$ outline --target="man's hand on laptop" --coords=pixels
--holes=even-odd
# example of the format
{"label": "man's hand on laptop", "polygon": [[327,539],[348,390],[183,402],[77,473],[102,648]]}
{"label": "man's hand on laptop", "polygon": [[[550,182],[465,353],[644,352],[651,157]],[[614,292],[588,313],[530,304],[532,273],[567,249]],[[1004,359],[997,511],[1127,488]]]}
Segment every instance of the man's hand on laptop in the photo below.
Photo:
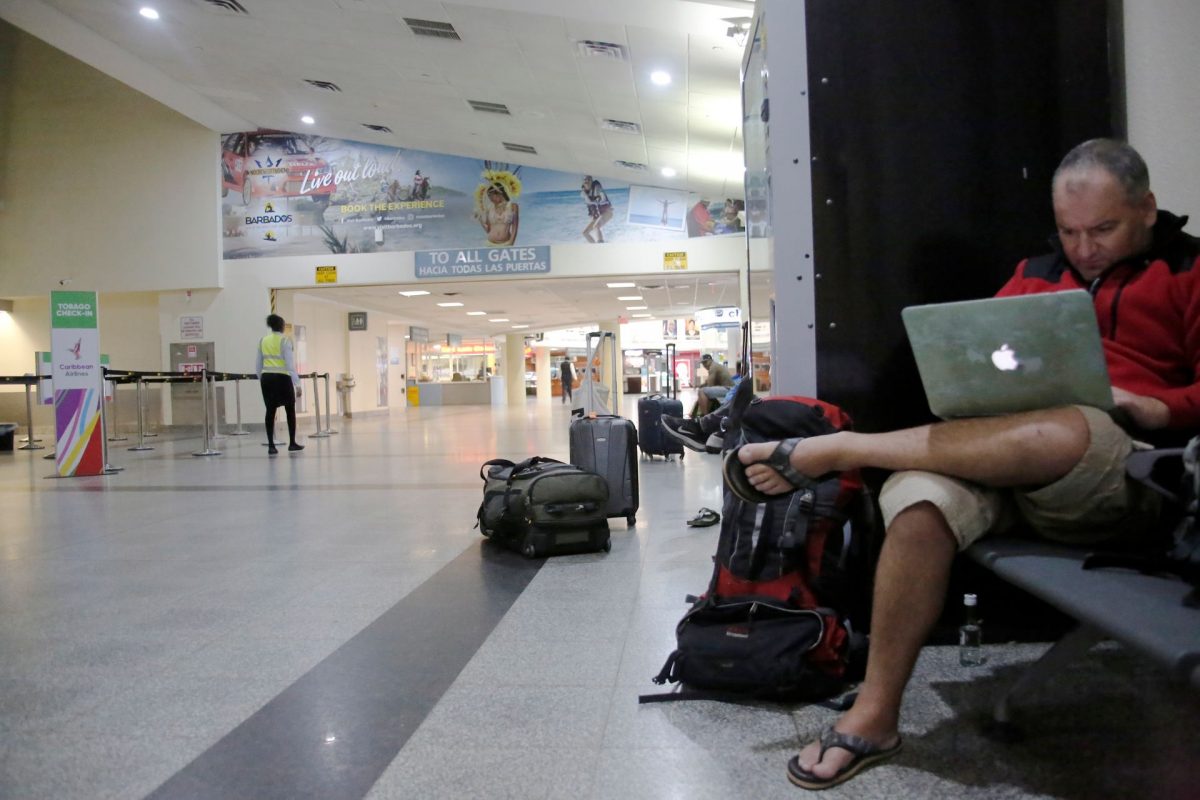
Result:
{"label": "man's hand on laptop", "polygon": [[1153,397],[1138,395],[1115,386],[1111,388],[1116,407],[1125,411],[1136,425],[1143,430],[1154,430],[1164,428],[1168,425],[1170,418],[1169,410],[1163,402]]}

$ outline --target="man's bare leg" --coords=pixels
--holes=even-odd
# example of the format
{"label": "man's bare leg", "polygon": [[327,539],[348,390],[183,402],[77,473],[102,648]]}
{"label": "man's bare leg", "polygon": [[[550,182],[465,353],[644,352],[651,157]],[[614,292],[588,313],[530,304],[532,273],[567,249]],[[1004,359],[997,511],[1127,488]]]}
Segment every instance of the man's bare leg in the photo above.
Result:
{"label": "man's bare leg", "polygon": [[[873,605],[872,632],[865,679],[855,703],[834,726],[837,731],[857,735],[883,748],[892,747],[897,742],[900,703],[918,654],[941,611],[957,544],[940,511],[930,503],[920,503],[906,509],[896,516],[887,532],[877,569]],[[821,761],[819,743],[812,742],[802,750],[799,757],[800,766],[817,777],[828,778],[840,771],[852,758],[851,752],[835,747],[827,751]]]}
{"label": "man's bare leg", "polygon": [[[924,470],[995,487],[1048,485],[1068,473],[1084,454],[1091,439],[1085,418],[1077,408],[1065,407],[999,417],[961,419],[887,433],[861,434],[847,431],[804,439],[792,452],[790,462],[800,473],[814,477],[830,471],[864,467],[892,470]],[[746,474],[753,486],[770,495],[794,489],[779,473],[762,463],[776,447],[775,441],[741,446],[738,458],[747,465]]]}

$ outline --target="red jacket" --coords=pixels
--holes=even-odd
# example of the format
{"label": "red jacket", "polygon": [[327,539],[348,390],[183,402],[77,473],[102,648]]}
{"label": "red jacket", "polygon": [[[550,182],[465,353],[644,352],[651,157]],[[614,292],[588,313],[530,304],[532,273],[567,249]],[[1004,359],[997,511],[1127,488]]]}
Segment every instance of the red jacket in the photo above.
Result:
{"label": "red jacket", "polygon": [[1169,430],[1190,433],[1200,430],[1200,240],[1181,232],[1188,219],[1159,210],[1152,246],[1148,252],[1116,264],[1089,286],[1066,260],[1056,235],[1052,240],[1056,252],[1023,261],[996,296],[1002,296],[1082,289],[1092,293],[1112,385],[1165,402],[1170,412]]}

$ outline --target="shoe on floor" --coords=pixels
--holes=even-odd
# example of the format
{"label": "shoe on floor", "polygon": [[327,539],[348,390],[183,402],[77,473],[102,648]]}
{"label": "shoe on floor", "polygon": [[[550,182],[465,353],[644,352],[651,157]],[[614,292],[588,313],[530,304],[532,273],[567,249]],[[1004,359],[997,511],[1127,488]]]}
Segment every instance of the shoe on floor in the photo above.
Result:
{"label": "shoe on floor", "polygon": [[288,448],[289,452],[294,452],[303,450],[305,446],[294,443],[291,443]]}
{"label": "shoe on floor", "polygon": [[273,456],[279,454],[277,449],[274,445],[270,445],[268,449],[268,455]]}
{"label": "shoe on floor", "polygon": [[798,756],[793,757],[787,764],[788,779],[794,784],[808,790],[820,790],[840,784],[856,775],[865,768],[896,755],[902,748],[902,740],[898,737],[895,744],[888,748],[883,748],[856,736],[835,731],[831,725],[820,736],[820,753],[822,758],[826,750],[835,747],[845,749],[855,757],[839,771],[829,778],[820,778],[806,771],[799,765]]}
{"label": "shoe on floor", "polygon": [[663,414],[661,418],[662,425],[664,432],[683,443],[688,448],[698,452],[704,452],[708,437],[701,429],[698,421],[694,419],[677,417]]}
{"label": "shoe on floor", "polygon": [[719,432],[708,437],[705,444],[705,452],[712,454],[717,454],[721,453],[724,447],[723,435]]}
{"label": "shoe on floor", "polygon": [[713,510],[705,507],[700,509],[698,514],[687,522],[688,527],[708,527],[713,525],[720,521],[720,514]]}

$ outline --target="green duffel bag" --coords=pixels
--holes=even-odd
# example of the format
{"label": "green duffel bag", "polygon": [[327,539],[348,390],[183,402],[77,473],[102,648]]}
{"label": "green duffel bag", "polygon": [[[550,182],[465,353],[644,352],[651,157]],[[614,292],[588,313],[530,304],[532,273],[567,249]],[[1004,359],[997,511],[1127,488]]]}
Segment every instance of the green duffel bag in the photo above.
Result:
{"label": "green duffel bag", "polygon": [[484,482],[484,496],[477,515],[479,528],[484,535],[529,557],[601,550],[608,551],[611,547],[606,511],[609,491],[607,481],[601,476],[573,465],[542,457],[534,457],[518,463],[503,459],[490,460],[482,465],[480,475]]}

